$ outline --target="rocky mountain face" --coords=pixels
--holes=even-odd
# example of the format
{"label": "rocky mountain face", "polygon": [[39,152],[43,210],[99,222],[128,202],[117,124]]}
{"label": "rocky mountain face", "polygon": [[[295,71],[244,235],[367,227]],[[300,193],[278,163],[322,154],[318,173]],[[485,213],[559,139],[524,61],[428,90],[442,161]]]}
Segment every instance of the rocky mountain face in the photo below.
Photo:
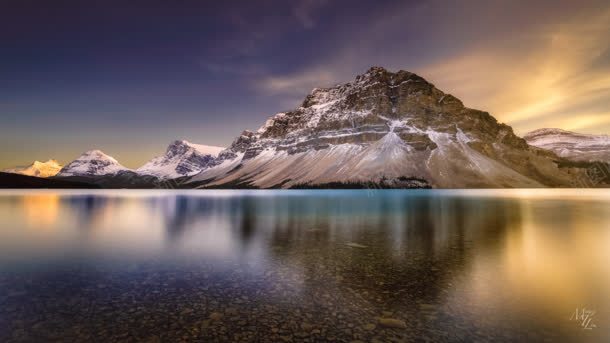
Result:
{"label": "rocky mountain face", "polygon": [[595,178],[594,182],[583,182],[591,179],[591,174],[609,170],[608,165],[588,161],[608,161],[606,137],[583,135],[557,130],[542,129],[532,132],[523,139],[515,135],[510,126],[498,122],[489,113],[465,107],[459,99],[443,92],[418,75],[405,71],[391,72],[379,67],[373,67],[352,82],[329,88],[315,88],[297,109],[272,116],[256,132],[245,131],[226,149],[176,141],[170,144],[165,153],[134,171],[124,167],[113,158],[98,150],[88,151],[62,169],[55,177],[97,185],[106,188],[352,188],[365,187],[400,188],[563,187],[589,185],[603,187],[610,185],[610,175]]}
{"label": "rocky mountain face", "polygon": [[391,72],[379,67],[373,67],[352,82],[334,87],[314,89],[305,99],[299,108],[274,115],[256,132],[245,131],[205,169],[190,180],[195,184],[205,187],[221,187],[292,188],[344,184],[382,183],[391,187],[416,187],[429,186],[437,188],[569,186],[574,178],[585,172],[577,167],[559,168],[556,154],[528,145],[525,140],[515,135],[509,126],[499,123],[489,113],[465,107],[459,99],[443,92],[418,75],[407,71]]}
{"label": "rocky mountain face", "polygon": [[597,135],[583,134],[552,128],[543,128],[527,133],[524,137],[528,144],[544,149],[552,151],[559,156],[570,160],[592,162],[596,161],[603,162],[610,162],[610,137],[603,135]]}
{"label": "rocky mountain face", "polygon": [[86,177],[112,175],[118,174],[120,172],[130,171],[129,169],[123,166],[115,159],[99,150],[91,150],[84,153],[79,157],[61,169],[59,173],[55,176],[60,177],[85,176]]}
{"label": "rocky mountain face", "polygon": [[155,158],[136,170],[136,173],[143,175],[150,175],[165,179],[169,179],[194,175],[207,168],[215,159],[219,153],[226,148],[194,144],[184,140],[176,140],[169,145],[164,155]]}
{"label": "rocky mountain face", "polygon": [[3,170],[3,172],[44,178],[55,176],[62,169],[62,165],[58,164],[60,163],[55,160],[51,159],[45,162],[35,161],[30,165],[26,167],[20,167],[9,169]]}

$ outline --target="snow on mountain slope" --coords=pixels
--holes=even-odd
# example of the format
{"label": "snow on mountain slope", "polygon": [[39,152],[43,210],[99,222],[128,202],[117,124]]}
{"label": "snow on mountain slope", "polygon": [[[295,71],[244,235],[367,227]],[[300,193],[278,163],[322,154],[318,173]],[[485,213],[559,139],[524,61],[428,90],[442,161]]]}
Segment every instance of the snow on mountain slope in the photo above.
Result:
{"label": "snow on mountain slope", "polygon": [[5,172],[30,176],[42,177],[43,178],[54,176],[60,171],[62,167],[56,160],[51,159],[45,162],[34,161],[31,165],[25,167],[19,167],[3,170]]}
{"label": "snow on mountain slope", "polygon": [[582,134],[558,129],[546,128],[532,131],[526,134],[524,138],[529,144],[540,148],[552,151],[559,156],[572,160],[579,161],[595,161],[610,162],[610,137],[605,135],[600,135]]}
{"label": "snow on mountain slope", "polygon": [[267,188],[276,187],[284,188],[335,183],[363,183],[414,178],[426,180],[430,186],[441,188],[476,187],[537,187],[570,185],[574,176],[558,166],[552,153],[531,147],[522,139],[516,136],[508,125],[499,123],[488,113],[464,107],[460,100],[439,90],[420,76],[404,71],[393,73],[378,67],[373,67],[353,82],[326,89],[315,88],[298,109],[273,115],[256,132],[244,131],[227,149],[191,180],[205,187],[233,185]]}
{"label": "snow on mountain slope", "polygon": [[226,149],[226,147],[222,147],[205,145],[192,143],[185,140],[180,140],[182,141],[176,141],[172,143],[176,144],[180,144],[189,146],[195,149],[198,153],[207,155],[211,155],[215,157],[222,151]]}
{"label": "snow on mountain slope", "polygon": [[174,178],[196,174],[207,167],[221,151],[226,149],[222,147],[210,146],[195,144],[182,140],[178,140],[171,143],[167,149],[165,155],[161,156],[155,158],[136,170],[137,174],[147,175],[151,175],[162,178]]}
{"label": "snow on mountain slope", "polygon": [[522,187],[544,187],[542,183],[521,174],[502,164],[479,153],[465,144],[459,144],[445,137],[435,137],[439,147],[433,151],[416,151],[402,140],[394,132],[389,132],[379,140],[367,146],[359,144],[336,144],[324,149],[301,152],[291,154],[286,151],[278,151],[272,148],[266,149],[251,159],[243,161],[238,156],[232,161],[233,171],[229,173],[219,173],[216,167],[208,169],[196,176],[195,180],[217,179],[209,184],[211,186],[242,182],[247,182],[256,187],[265,188],[281,186],[285,188],[308,184],[322,184],[336,182],[379,182],[383,179],[416,178],[427,180],[434,186],[447,188],[466,187],[503,187],[518,184]]}
{"label": "snow on mountain slope", "polygon": [[129,171],[131,170],[123,166],[115,159],[99,150],[91,150],[84,153],[79,157],[61,169],[61,171],[56,175],[61,177],[74,176],[94,176],[113,175],[123,171]]}

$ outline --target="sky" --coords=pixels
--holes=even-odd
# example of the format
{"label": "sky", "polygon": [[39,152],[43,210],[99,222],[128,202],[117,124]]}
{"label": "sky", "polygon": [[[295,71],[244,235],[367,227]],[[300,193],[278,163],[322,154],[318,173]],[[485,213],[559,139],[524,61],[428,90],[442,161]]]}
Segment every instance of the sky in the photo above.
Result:
{"label": "sky", "polygon": [[542,127],[555,127],[587,133],[610,134],[610,3],[606,0],[499,0],[495,1],[387,0],[363,1],[352,0],[166,1],[68,1],[24,0],[0,2],[0,169],[55,158],[66,164],[88,149],[100,149],[133,169],[163,152],[171,140],[184,139],[201,144],[228,146],[243,129],[258,129],[270,115],[296,107],[312,89],[351,81],[372,66],[382,66],[392,71],[407,70],[419,74],[444,91],[460,98],[469,107],[488,111],[500,121],[511,125],[518,135]]}

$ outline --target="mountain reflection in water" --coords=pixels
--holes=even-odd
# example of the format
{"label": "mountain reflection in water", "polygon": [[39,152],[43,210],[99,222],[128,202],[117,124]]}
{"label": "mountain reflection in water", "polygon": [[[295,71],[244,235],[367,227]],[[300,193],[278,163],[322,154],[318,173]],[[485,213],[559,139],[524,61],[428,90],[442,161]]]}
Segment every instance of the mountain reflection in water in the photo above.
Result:
{"label": "mountain reflection in water", "polygon": [[[380,340],[426,338],[437,340],[607,340],[610,303],[610,195],[605,191],[559,190],[411,191],[360,191],[7,191],[0,193],[0,323],[0,341],[59,340],[141,340],[155,337],[165,341],[180,338],[239,341],[290,339],[295,340]],[[579,308],[595,309],[595,329],[585,330],[570,315]],[[386,327],[380,317],[398,320],[398,327]]]}

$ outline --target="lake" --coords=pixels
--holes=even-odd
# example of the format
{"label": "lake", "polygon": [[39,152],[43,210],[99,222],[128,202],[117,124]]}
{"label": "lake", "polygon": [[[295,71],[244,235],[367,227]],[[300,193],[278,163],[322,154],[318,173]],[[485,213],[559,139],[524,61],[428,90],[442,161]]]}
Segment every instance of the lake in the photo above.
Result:
{"label": "lake", "polygon": [[83,341],[209,342],[428,341],[610,341],[610,190],[446,190],[236,191],[227,190],[159,191],[106,190],[90,191],[0,190],[0,342]]}

